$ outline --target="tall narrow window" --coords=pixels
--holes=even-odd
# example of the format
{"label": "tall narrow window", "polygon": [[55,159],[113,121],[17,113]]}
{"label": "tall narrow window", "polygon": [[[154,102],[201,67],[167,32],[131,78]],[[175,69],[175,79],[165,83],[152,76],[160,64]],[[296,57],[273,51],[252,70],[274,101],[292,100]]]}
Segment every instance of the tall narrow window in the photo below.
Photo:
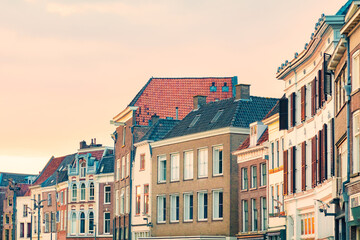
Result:
{"label": "tall narrow window", "polygon": [[123,136],[122,141],[122,145],[125,146],[126,140],[126,127],[123,127],[123,134],[122,138]]}
{"label": "tall narrow window", "polygon": [[157,199],[157,221],[158,223],[162,223],[166,222],[166,196],[158,196]]}
{"label": "tall narrow window", "polygon": [[172,154],[170,155],[171,167],[171,181],[178,181],[179,179],[179,173],[180,169],[179,164],[179,154]]}
{"label": "tall narrow window", "polygon": [[149,213],[149,185],[147,184],[145,185],[144,186],[144,213],[147,214]]}
{"label": "tall narrow window", "polygon": [[63,205],[64,203],[64,191],[61,191],[60,196],[60,204]]}
{"label": "tall narrow window", "polygon": [[219,219],[223,219],[223,191],[221,190],[214,190],[213,193],[213,218],[214,220]]}
{"label": "tall narrow window", "polygon": [[192,221],[193,219],[193,194],[189,193],[185,193],[184,196],[184,221]]}
{"label": "tall narrow window", "polygon": [[279,147],[280,149],[279,145],[279,141],[277,139],[276,144],[276,159],[277,165],[275,166],[280,167],[280,158]]}
{"label": "tall narrow window", "polygon": [[272,141],[271,146],[271,169],[274,169],[275,167],[275,161],[274,148],[274,144]]}
{"label": "tall narrow window", "polygon": [[193,179],[193,151],[186,151],[188,152],[184,152],[184,180]]}
{"label": "tall narrow window", "polygon": [[31,236],[32,231],[32,227],[31,223],[27,223],[27,236],[26,234],[27,238],[30,238]]}
{"label": "tall narrow window", "polygon": [[170,195],[170,221],[173,222],[178,222],[179,220],[179,195]]}
{"label": "tall narrow window", "polygon": [[26,205],[27,204],[23,205],[23,217],[27,217],[28,213],[27,211],[29,210],[27,208],[29,207]]}
{"label": "tall narrow window", "polygon": [[90,184],[89,196],[89,200],[91,201],[94,200],[94,184],[92,181]]}
{"label": "tall narrow window", "polygon": [[360,51],[357,51],[353,54],[352,59],[353,57],[352,66],[352,91],[357,90],[360,86]]}
{"label": "tall narrow window", "polygon": [[52,197],[51,193],[48,193],[47,203],[49,207],[50,206],[52,205],[52,199],[51,195]]}
{"label": "tall narrow window", "polygon": [[117,216],[120,215],[120,195],[119,190],[116,190],[116,205],[115,212]]}
{"label": "tall narrow window", "polygon": [[141,210],[140,211],[141,197],[141,193],[140,186],[136,186],[136,207],[135,205],[136,210],[135,214],[138,215],[139,215]]}
{"label": "tall narrow window", "polygon": [[44,215],[45,227],[45,233],[49,233],[49,228],[50,224],[49,213],[45,213]]}
{"label": "tall narrow window", "polygon": [[[56,226],[55,228],[56,224],[57,220],[56,220],[55,212],[52,212],[50,216],[51,216],[51,221],[50,219],[51,225],[50,224],[51,228],[50,231],[53,232],[57,231],[56,230]],[[57,215],[58,213],[58,212],[56,213]]]}
{"label": "tall narrow window", "polygon": [[121,179],[120,174],[120,159],[117,160],[117,164],[116,171],[117,169],[116,174],[116,179],[117,181]]}
{"label": "tall narrow window", "polygon": [[160,156],[158,156],[158,182],[166,182],[166,156],[164,155]]}
{"label": "tall narrow window", "polygon": [[126,212],[124,213],[129,213],[129,208],[130,200],[129,202],[130,197],[130,193],[129,189],[130,190],[129,186],[126,187],[126,191],[125,206],[125,210]]}
{"label": "tall narrow window", "polygon": [[242,222],[243,220],[242,225],[242,231],[244,232],[248,232],[248,227],[249,223],[248,221],[249,217],[248,212],[248,201],[246,200],[242,200]]}
{"label": "tall narrow window", "polygon": [[80,199],[81,201],[85,201],[86,191],[85,183],[82,183],[80,189],[81,192],[79,193],[81,194]]}
{"label": "tall narrow window", "polygon": [[89,233],[92,234],[94,233],[94,212],[91,211],[89,214]]}
{"label": "tall narrow window", "polygon": [[222,175],[223,173],[223,148],[222,146],[218,146],[213,148],[213,175]]}
{"label": "tall narrow window", "polygon": [[251,188],[257,188],[257,167],[255,166],[251,166]]}
{"label": "tall narrow window", "polygon": [[24,238],[24,223],[20,223],[20,238]]}
{"label": "tall narrow window", "polygon": [[126,169],[126,165],[124,164],[126,164],[125,157],[124,155],[121,159],[121,166],[122,164],[121,169],[121,179],[125,178]]}
{"label": "tall narrow window", "polygon": [[111,187],[109,186],[105,186],[104,189],[104,203],[106,204],[110,204],[111,202]]}
{"label": "tall narrow window", "polygon": [[85,233],[85,214],[86,213],[82,212],[80,214],[80,233],[83,234]]}
{"label": "tall narrow window", "polygon": [[360,111],[357,111],[353,116],[353,173],[356,173],[360,171]]}
{"label": "tall narrow window", "polygon": [[140,170],[145,170],[145,154],[141,154],[140,157]]}
{"label": "tall narrow window", "polygon": [[248,172],[247,170],[249,169],[245,168],[242,168],[241,172],[242,174],[242,183],[241,181],[242,190],[247,190],[248,188]]}
{"label": "tall narrow window", "polygon": [[203,148],[198,150],[198,176],[199,178],[203,177],[207,177],[208,175],[208,150],[207,148]]}
{"label": "tall narrow window", "polygon": [[83,178],[86,176],[86,164],[87,163],[83,162],[80,164],[80,177]]}
{"label": "tall narrow window", "polygon": [[260,186],[265,186],[267,184],[266,165],[267,164],[264,163],[260,164],[260,168],[261,174],[260,172],[261,176],[260,181]]}
{"label": "tall narrow window", "polygon": [[130,173],[130,154],[127,154],[126,157],[126,177],[128,177]]}
{"label": "tall narrow window", "polygon": [[73,202],[77,201],[77,187],[75,183],[72,185],[72,200]]}
{"label": "tall narrow window", "polygon": [[125,206],[124,208],[125,204],[124,205],[125,201],[125,192],[124,188],[121,189],[120,200],[120,214],[124,214],[125,210]]}
{"label": "tall narrow window", "polygon": [[199,192],[198,195],[198,220],[207,220],[208,212],[208,196],[207,192]]}
{"label": "tall narrow window", "polygon": [[267,229],[267,206],[266,199],[267,198],[263,197],[261,199],[260,197],[261,205],[261,230],[263,231]]}
{"label": "tall narrow window", "polygon": [[258,229],[258,217],[257,213],[256,200],[254,199],[251,200],[252,204],[252,231],[257,231]]}
{"label": "tall narrow window", "polygon": [[105,212],[104,215],[104,232],[105,234],[109,234],[110,232],[110,214],[109,212]]}

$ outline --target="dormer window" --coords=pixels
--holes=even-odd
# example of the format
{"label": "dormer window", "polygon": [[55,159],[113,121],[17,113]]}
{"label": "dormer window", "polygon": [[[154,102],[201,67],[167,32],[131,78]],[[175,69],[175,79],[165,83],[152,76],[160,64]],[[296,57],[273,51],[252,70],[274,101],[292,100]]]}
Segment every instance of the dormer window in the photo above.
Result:
{"label": "dormer window", "polygon": [[220,110],[218,110],[218,111],[211,121],[211,123],[213,123],[217,121],[222,114],[224,110],[222,109]]}
{"label": "dormer window", "polygon": [[257,134],[258,128],[257,130],[257,125],[253,126],[252,125],[250,132],[250,144],[251,146],[255,146],[257,141]]}
{"label": "dormer window", "polygon": [[190,124],[189,127],[193,127],[198,121],[201,115],[196,115]]}
{"label": "dormer window", "polygon": [[84,178],[86,175],[86,162],[82,162],[80,165],[80,177]]}
{"label": "dormer window", "polygon": [[222,92],[229,92],[229,87],[227,86],[227,82],[224,82],[224,84],[222,88]]}
{"label": "dormer window", "polygon": [[217,87],[215,86],[215,82],[212,82],[212,86],[210,88],[210,92],[216,92],[217,91]]}

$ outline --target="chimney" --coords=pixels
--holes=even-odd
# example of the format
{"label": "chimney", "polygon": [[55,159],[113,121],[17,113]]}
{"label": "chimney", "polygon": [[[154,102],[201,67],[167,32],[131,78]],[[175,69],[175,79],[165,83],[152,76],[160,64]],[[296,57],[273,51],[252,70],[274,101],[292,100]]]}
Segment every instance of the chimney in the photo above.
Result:
{"label": "chimney", "polygon": [[91,144],[89,145],[93,146],[94,144],[93,139],[91,139]]}
{"label": "chimney", "polygon": [[84,140],[80,142],[80,149],[82,149],[86,148],[87,145],[85,140]]}
{"label": "chimney", "polygon": [[96,138],[94,138],[94,145],[96,145]]}
{"label": "chimney", "polygon": [[158,121],[160,117],[157,115],[156,116],[156,112],[155,114],[151,116],[151,121],[150,119],[151,123],[151,124],[148,125],[153,125]]}
{"label": "chimney", "polygon": [[202,105],[206,104],[206,96],[198,95],[197,95],[193,97],[193,109],[196,110],[202,106]]}
{"label": "chimney", "polygon": [[178,120],[178,107],[176,107],[176,118],[174,119]]}
{"label": "chimney", "polygon": [[235,99],[237,100],[241,99],[242,100],[249,100],[250,98],[250,84],[238,84],[234,87],[236,87],[236,94]]}

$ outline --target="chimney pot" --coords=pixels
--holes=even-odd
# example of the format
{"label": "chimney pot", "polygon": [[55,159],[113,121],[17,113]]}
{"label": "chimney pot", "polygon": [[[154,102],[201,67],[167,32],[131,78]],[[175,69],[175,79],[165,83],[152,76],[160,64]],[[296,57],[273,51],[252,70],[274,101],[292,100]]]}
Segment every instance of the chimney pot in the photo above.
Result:
{"label": "chimney pot", "polygon": [[236,100],[242,99],[243,100],[249,100],[250,98],[250,84],[240,84],[236,85],[236,97],[235,95]]}
{"label": "chimney pot", "polygon": [[96,145],[96,138],[94,138],[94,145]]}
{"label": "chimney pot", "polygon": [[80,142],[80,149],[82,149],[86,148],[87,145],[85,140],[84,140]]}
{"label": "chimney pot", "polygon": [[206,104],[206,100],[207,96],[199,95],[197,95],[193,97],[193,109],[195,110],[199,108],[203,105]]}

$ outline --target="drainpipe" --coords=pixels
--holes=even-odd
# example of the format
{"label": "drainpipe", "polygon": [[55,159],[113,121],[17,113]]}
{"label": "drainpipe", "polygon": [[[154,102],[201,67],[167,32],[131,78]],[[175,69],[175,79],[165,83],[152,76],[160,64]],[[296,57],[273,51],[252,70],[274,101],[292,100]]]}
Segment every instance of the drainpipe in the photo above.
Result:
{"label": "drainpipe", "polygon": [[351,86],[350,65],[350,42],[349,37],[346,37],[347,43],[347,73],[348,77],[347,80],[347,85],[344,86],[347,98],[346,104],[347,108],[347,176],[346,180],[342,185],[343,197],[345,205],[345,211],[346,235],[345,239],[348,240],[350,239],[349,232],[349,225],[348,221],[349,215],[348,217],[349,207],[349,197],[346,188],[346,183],[347,185],[350,181],[350,105],[351,95],[350,97],[351,90]]}

